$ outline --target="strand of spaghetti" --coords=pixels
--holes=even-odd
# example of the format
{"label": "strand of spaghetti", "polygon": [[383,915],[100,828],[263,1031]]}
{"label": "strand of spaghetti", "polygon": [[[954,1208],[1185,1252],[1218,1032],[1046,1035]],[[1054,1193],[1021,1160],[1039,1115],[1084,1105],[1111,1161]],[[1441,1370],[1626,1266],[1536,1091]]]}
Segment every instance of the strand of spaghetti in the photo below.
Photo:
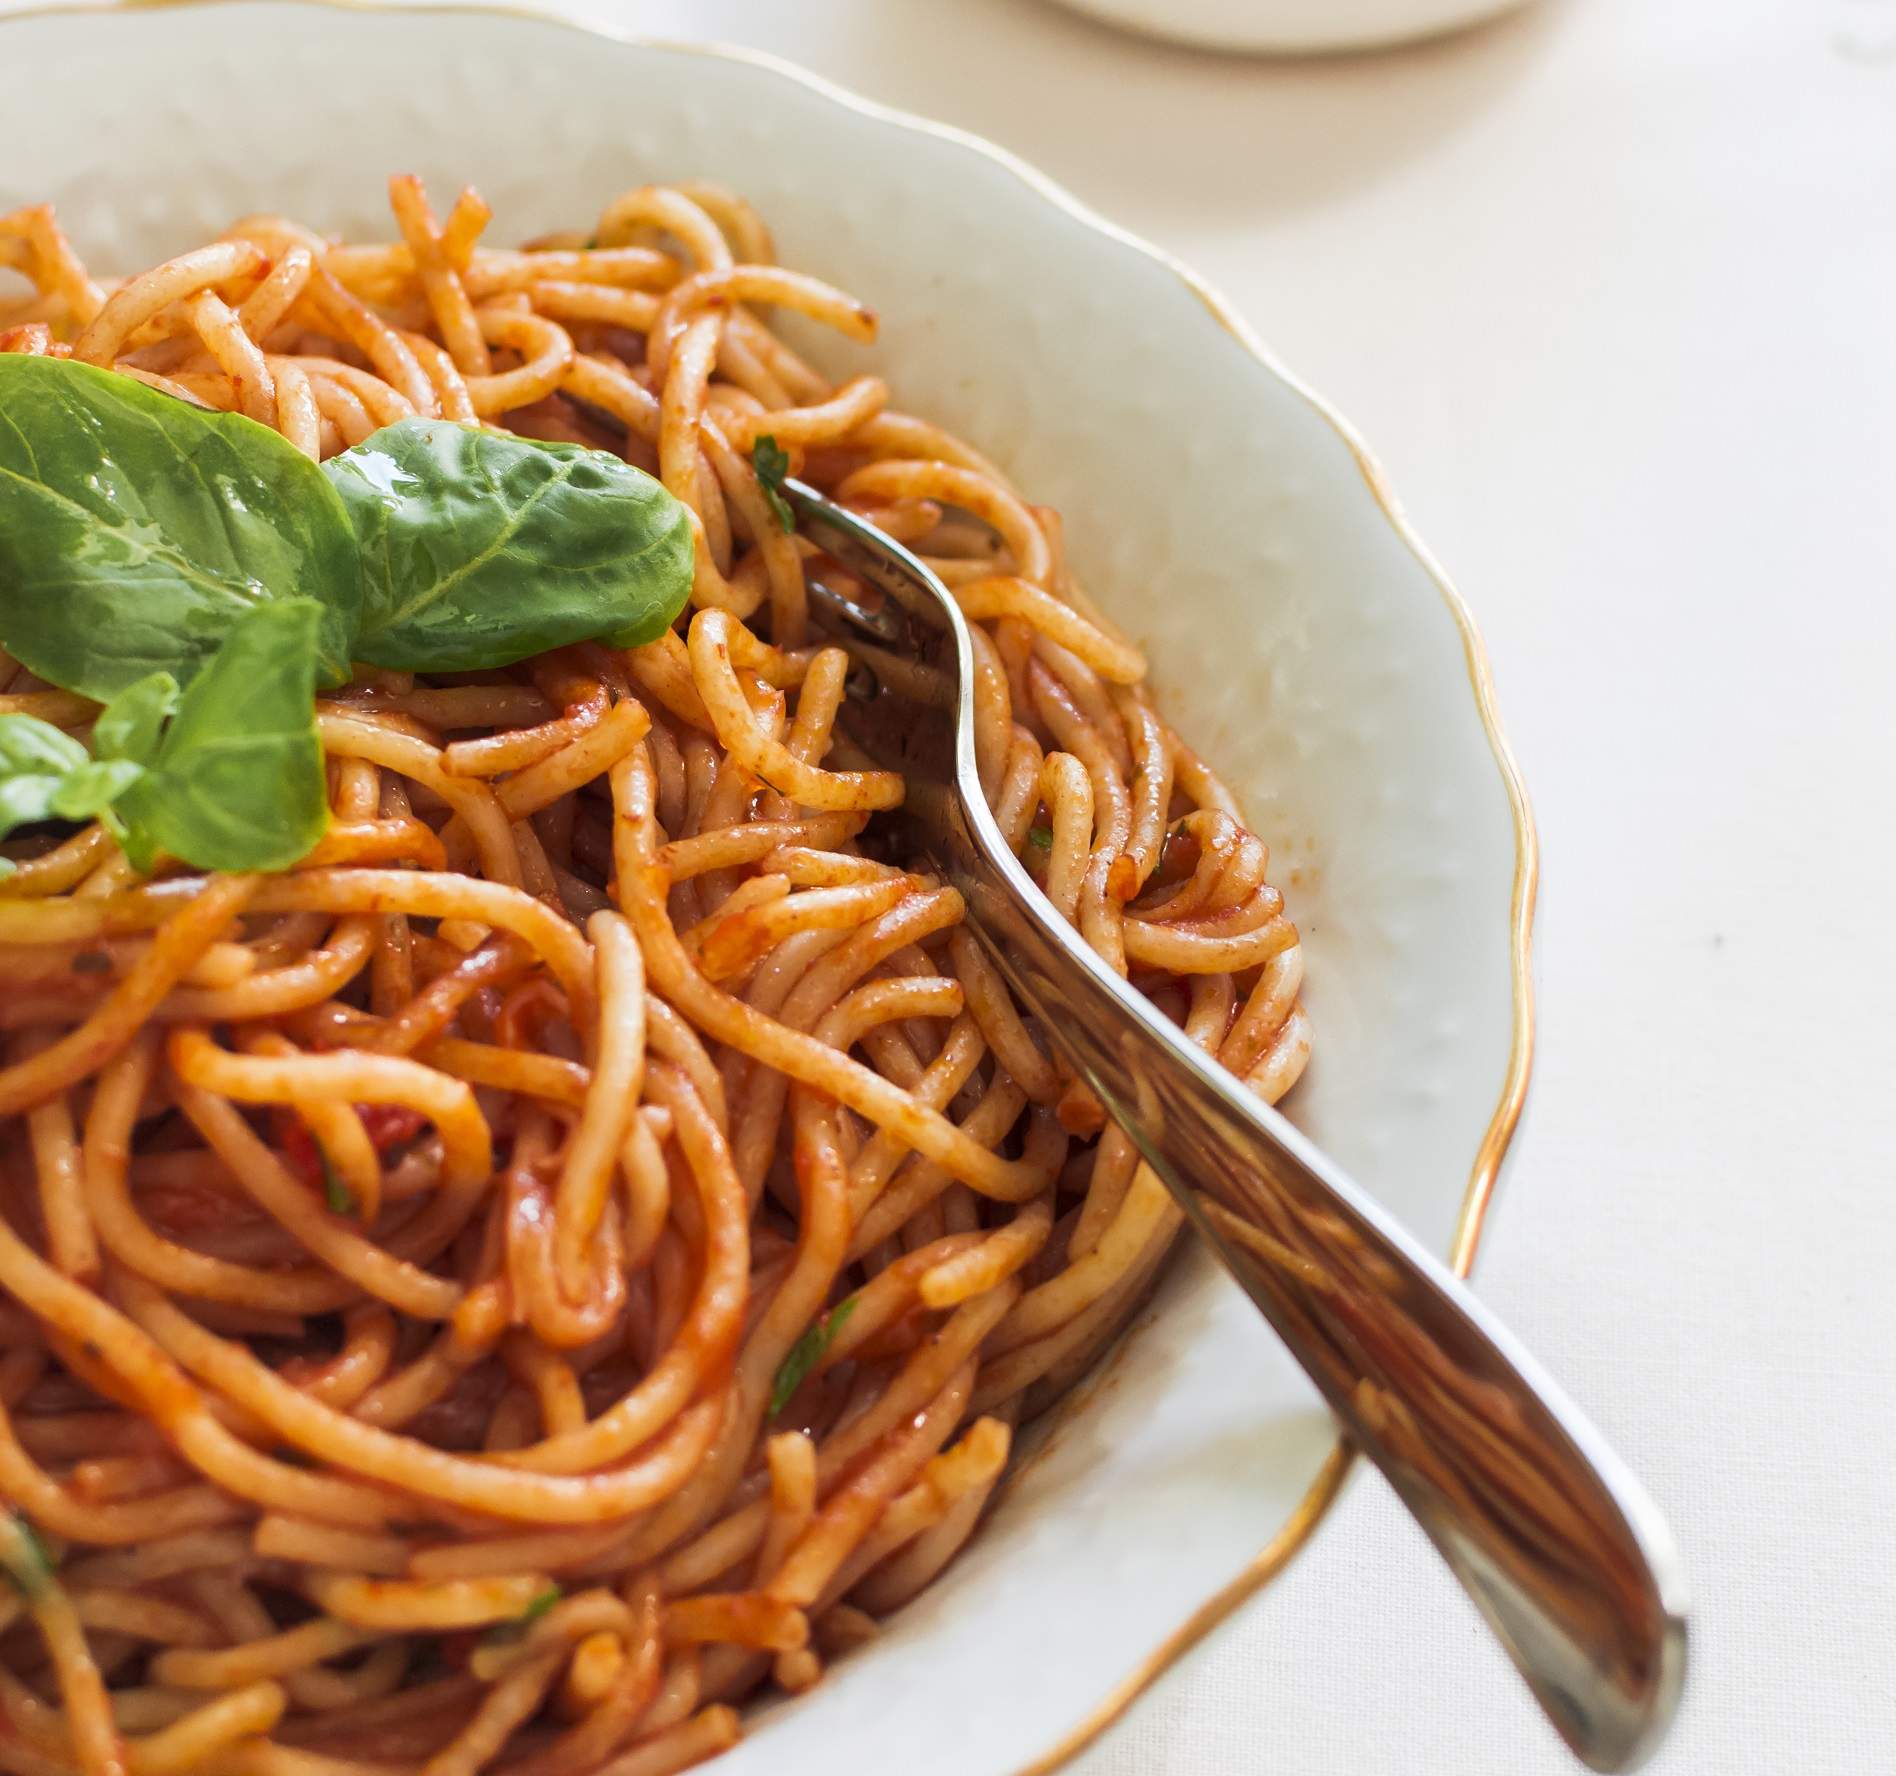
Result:
{"label": "strand of spaghetti", "polygon": [[835,1602],[854,1588],[858,1580],[902,1545],[941,1521],[966,1494],[989,1489],[1005,1465],[1011,1442],[1009,1427],[996,1417],[981,1417],[973,1423],[959,1441],[925,1463],[912,1485],[891,1500],[873,1526],[825,1586],[816,1608]]}
{"label": "strand of spaghetti", "polygon": [[490,1685],[474,1714],[457,1732],[452,1740],[423,1764],[420,1776],[474,1776],[499,1753],[516,1729],[538,1712],[563,1662],[563,1648],[525,1660]]}
{"label": "strand of spaghetti", "polygon": [[928,1269],[917,1286],[920,1299],[928,1308],[950,1308],[997,1287],[1035,1258],[1052,1233],[1054,1210],[1051,1194],[1031,1200],[1004,1226],[967,1250],[946,1257]]}
{"label": "strand of spaghetti", "polygon": [[73,343],[73,355],[78,361],[110,367],[126,340],[163,309],[197,292],[247,276],[260,276],[269,265],[268,254],[250,242],[221,242],[186,252],[132,279],[112,295]]}
{"label": "strand of spaghetti", "polygon": [[19,1587],[51,1661],[64,1712],[65,1732],[85,1776],[124,1776],[127,1768],[125,1749],[113,1721],[103,1679],[69,1594],[49,1570],[18,1519],[9,1511],[0,1511],[0,1571],[4,1571]]}
{"label": "strand of spaghetti", "polygon": [[672,1114],[675,1134],[696,1187],[703,1216],[703,1267],[695,1293],[669,1349],[647,1371],[637,1387],[580,1429],[498,1457],[504,1465],[551,1473],[583,1473],[603,1468],[650,1440],[682,1410],[706,1376],[717,1372],[729,1357],[741,1331],[749,1263],[748,1206],[723,1139],[700,1099],[678,1068],[660,1062],[649,1069],[648,1090]]}
{"label": "strand of spaghetti", "polygon": [[469,374],[465,378],[468,395],[477,416],[486,420],[517,407],[529,405],[550,395],[560,384],[576,355],[571,337],[557,322],[530,312],[497,306],[483,306],[475,312],[483,340],[514,352],[523,360],[516,368],[487,375]]}
{"label": "strand of spaghetti", "polygon": [[740,685],[733,662],[733,636],[740,626],[727,612],[705,608],[693,617],[687,641],[694,682],[721,742],[732,757],[797,804],[818,809],[868,811],[899,806],[904,792],[902,776],[889,771],[831,772],[806,764],[761,731]]}
{"label": "strand of spaghetti", "polygon": [[562,1271],[573,1276],[584,1267],[584,1246],[597,1229],[614,1181],[614,1167],[636,1109],[643,1079],[645,1042],[645,988],[643,962],[636,938],[622,915],[600,911],[589,920],[587,930],[595,958],[599,1015],[594,1061],[579,1124],[569,1140],[555,1200],[556,1228],[555,1258]]}
{"label": "strand of spaghetti", "polygon": [[[83,1024],[39,1052],[0,1072],[0,1116],[15,1113],[43,1102],[88,1075],[129,1043],[168,991],[223,932],[253,894],[259,878],[237,875],[212,878],[175,917],[166,922],[150,949]],[[41,911],[31,903],[22,903],[21,911]]]}
{"label": "strand of spaghetti", "polygon": [[376,375],[416,414],[437,418],[439,411],[433,388],[414,355],[399,333],[338,281],[321,262],[313,271],[298,309],[309,308],[366,358]]}
{"label": "strand of spaghetti", "polygon": [[474,310],[458,271],[442,248],[441,232],[418,177],[400,173],[389,180],[390,204],[440,333],[456,366],[464,373],[486,375],[492,364]]}
{"label": "strand of spaghetti", "polygon": [[147,1284],[127,1277],[122,1284],[123,1299],[139,1325],[171,1355],[297,1447],[372,1480],[425,1497],[515,1520],[566,1523],[596,1522],[640,1510],[673,1491],[686,1478],[716,1430],[722,1407],[715,1400],[690,1407],[644,1458],[606,1472],[570,1477],[505,1469],[432,1448],[361,1423],[306,1398],[243,1347],[204,1331]]}
{"label": "strand of spaghetti", "polygon": [[841,385],[824,400],[803,406],[778,409],[737,419],[726,427],[733,445],[747,453],[759,438],[770,435],[781,445],[812,445],[837,441],[853,434],[885,406],[890,395],[886,383],[875,376],[858,376]]}
{"label": "strand of spaghetti", "polygon": [[648,345],[648,361],[655,377],[667,382],[670,357],[695,315],[709,307],[727,308],[739,302],[759,301],[789,308],[838,331],[856,343],[872,343],[876,335],[876,316],[866,305],[815,277],[779,266],[724,263],[707,266],[676,284],[666,295]]}
{"label": "strand of spaghetti", "polygon": [[492,777],[537,763],[594,726],[608,713],[610,702],[606,686],[594,680],[581,687],[559,715],[533,725],[508,729],[480,738],[450,743],[442,752],[443,768],[456,776]]}
{"label": "strand of spaghetti", "polygon": [[367,1535],[272,1512],[259,1517],[252,1539],[252,1548],[259,1559],[274,1559],[388,1577],[406,1576],[413,1547],[407,1537]]}
{"label": "strand of spaghetti", "polygon": [[464,376],[449,353],[426,335],[404,331],[400,335],[417,358],[430,381],[443,418],[468,423],[478,422],[478,416]]}
{"label": "strand of spaghetti", "polygon": [[564,322],[577,321],[605,322],[636,332],[648,332],[659,313],[660,300],[655,294],[600,282],[542,279],[525,286],[535,311]]}
{"label": "strand of spaghetti", "polygon": [[[768,501],[751,459],[737,450],[720,425],[707,417],[699,427],[700,447],[711,466],[726,499],[738,513],[756,546],[751,565],[760,561],[769,587],[772,634],[779,649],[802,645],[807,625],[807,600],[801,554],[794,539],[782,529]],[[751,614],[755,602],[748,597],[731,601],[731,613],[742,620]]]}
{"label": "strand of spaghetti", "polygon": [[888,1502],[943,1445],[964,1412],[976,1369],[968,1361],[955,1373],[931,1403],[910,1421],[891,1431],[849,1479],[826,1499],[810,1526],[791,1549],[764,1594],[799,1606],[813,1603]]}
{"label": "strand of spaghetti", "polygon": [[1118,1276],[1104,1294],[1048,1335],[1002,1356],[989,1355],[983,1364],[969,1409],[975,1413],[990,1411],[1022,1396],[1031,1387],[1060,1373],[1075,1377],[1117,1330],[1128,1307],[1142,1296],[1170,1246],[1168,1237],[1151,1240],[1130,1269]]}
{"label": "strand of spaghetti", "polygon": [[[328,1167],[324,1181],[333,1176],[341,1195],[365,1226],[374,1226],[382,1209],[382,1166],[354,1105],[300,1095],[292,1106],[292,1112],[309,1132],[318,1150],[319,1166]],[[292,1059],[303,1053],[285,1037],[271,1030],[243,1034],[238,1038],[249,1053],[280,1059]]]}
{"label": "strand of spaghetti", "polygon": [[1015,574],[1038,587],[1048,585],[1053,561],[1046,535],[1029,508],[994,477],[945,462],[880,460],[854,471],[839,483],[834,496],[844,502],[923,498],[968,511],[999,534],[1013,560]]}
{"label": "strand of spaghetti", "polygon": [[132,1639],[158,1643],[170,1642],[187,1646],[214,1645],[217,1632],[196,1613],[173,1601],[122,1588],[92,1586],[68,1588],[75,1611],[82,1625]]}
{"label": "strand of spaghetti", "polygon": [[[1289,920],[1273,913],[1258,919],[1251,930],[1232,935],[1203,935],[1189,927],[1167,926],[1136,918],[1126,919],[1121,927],[1125,954],[1132,961],[1178,974],[1237,972],[1258,966],[1297,943],[1299,934]],[[1231,923],[1246,923],[1246,916],[1238,916]]]}
{"label": "strand of spaghetti", "polygon": [[[878,1616],[903,1606],[934,1580],[972,1534],[999,1479],[998,1472],[993,1478],[970,1485],[935,1522],[894,1552],[871,1564],[869,1571],[846,1590],[854,1603]],[[827,1625],[848,1605],[832,1604],[823,1617]],[[914,1495],[915,1487],[904,1498]]]}
{"label": "strand of spaghetti", "polygon": [[817,1484],[815,1446],[807,1434],[796,1430],[770,1437],[764,1446],[770,1481],[769,1517],[754,1565],[754,1582],[760,1586],[776,1574],[786,1553],[804,1533],[815,1513]]}
{"label": "strand of spaghetti", "polygon": [[793,895],[774,897],[766,903],[736,906],[714,917],[697,942],[698,964],[705,978],[714,982],[745,974],[784,941],[800,932],[854,930],[894,908],[914,890],[914,882],[900,874],[832,887],[809,889]]}
{"label": "strand of spaghetti", "polygon": [[[253,895],[251,909],[260,913],[304,912],[382,914],[396,912],[439,919],[458,919],[511,931],[543,959],[569,1001],[576,1024],[589,1028],[594,1018],[591,952],[583,935],[560,914],[511,885],[441,872],[349,868],[312,870],[266,879]],[[141,904],[113,910],[108,916],[141,919],[153,916]],[[0,939],[4,939],[6,908],[0,903]]]}
{"label": "strand of spaghetti", "polygon": [[621,899],[640,936],[650,972],[659,989],[707,1033],[799,1082],[835,1098],[940,1165],[950,1175],[986,1195],[1004,1201],[1023,1201],[1045,1186],[1040,1172],[978,1146],[942,1116],[917,1104],[909,1094],[815,1038],[766,1017],[711,985],[691,966],[664,912],[664,874],[656,868],[634,864],[619,871]]}
{"label": "strand of spaghetti", "polygon": [[513,815],[503,810],[488,787],[480,781],[454,775],[445,768],[440,749],[410,733],[354,714],[319,706],[317,724],[324,748],[329,755],[365,759],[424,785],[451,806],[475,841],[483,872],[491,882],[517,887],[520,869],[507,824]]}
{"label": "strand of spaghetti", "polygon": [[308,247],[293,245],[277,256],[269,272],[244,300],[238,311],[239,322],[252,339],[262,342],[275,332],[301,294],[313,270],[314,261]]}
{"label": "strand of spaghetti", "polygon": [[52,204],[39,204],[0,218],[0,239],[10,236],[23,242],[29,251],[34,281],[54,292],[65,304],[74,319],[83,327],[95,317],[104,302],[104,293],[90,277],[57,224]]}
{"label": "strand of spaghetti", "polygon": [[[39,1318],[80,1343],[99,1349],[101,1366],[125,1386],[181,1455],[208,1478],[238,1496],[317,1518],[381,1527],[393,1513],[394,1501],[351,1483],[309,1473],[257,1453],[229,1433],[207,1409],[200,1391],[134,1322],[89,1290],[61,1276],[24,1244],[4,1218],[0,1218],[0,1284]],[[136,1278],[110,1278],[118,1288],[157,1299],[156,1290]]]}
{"label": "strand of spaghetti", "polygon": [[[100,1264],[96,1237],[83,1205],[81,1156],[68,1094],[63,1092],[48,1098],[28,1113],[27,1128],[49,1256],[63,1273],[87,1282],[96,1279]],[[44,1044],[35,1039],[15,1051],[29,1053]]]}
{"label": "strand of spaghetti", "polygon": [[330,1617],[355,1629],[404,1632],[478,1627],[515,1620],[547,1589],[546,1575],[530,1573],[473,1580],[422,1581],[390,1580],[320,1571],[306,1575],[302,1583],[312,1600]]}
{"label": "strand of spaghetti", "polygon": [[296,1313],[331,1312],[349,1300],[348,1284],[317,1268],[264,1271],[195,1250],[157,1234],[140,1213],[130,1189],[130,1150],[136,1117],[150,1086],[157,1047],[155,1032],[146,1031],[103,1071],[95,1090],[85,1129],[83,1180],[87,1212],[104,1246],[119,1262],[164,1285],[209,1300],[262,1309],[284,1308]]}
{"label": "strand of spaghetti", "polygon": [[0,880],[0,899],[31,899],[65,893],[101,862],[112,841],[102,825],[92,824],[37,858],[16,860],[13,870]]}
{"label": "strand of spaghetti", "polygon": [[626,698],[616,703],[601,721],[581,733],[556,752],[502,782],[494,793],[507,820],[523,820],[605,773],[650,730],[650,715],[637,699]]}
{"label": "strand of spaghetti", "polygon": [[[176,1060],[179,1040],[209,1042],[200,1032],[188,1029],[174,1032],[172,1048],[174,1092],[179,1109],[240,1180],[244,1188],[325,1270],[401,1311],[423,1319],[449,1319],[462,1298],[462,1289],[347,1229],[341,1216],[325,1208],[315,1193],[299,1185],[254,1137],[245,1140],[247,1126],[227,1099],[196,1084]],[[253,1271],[260,1298],[267,1301],[275,1272]],[[407,1228],[404,1244],[420,1244],[420,1221]],[[474,1193],[464,1186],[456,1210]],[[187,1051],[187,1067],[197,1070]]]}
{"label": "strand of spaghetti", "polygon": [[950,935],[950,953],[963,988],[966,1007],[999,1064],[1033,1104],[1053,1104],[1061,1090],[1061,1076],[1050,1058],[1040,1049],[1026,1025],[1006,983],[977,938],[963,925]]}
{"label": "strand of spaghetti", "polygon": [[593,1776],[671,1776],[734,1746],[740,1735],[739,1716],[734,1708],[716,1703],[646,1738],[600,1767]]}
{"label": "strand of spaghetti", "polygon": [[483,1185],[494,1170],[491,1134],[470,1087],[431,1068],[402,1057],[349,1050],[320,1054],[299,1053],[287,1058],[263,1055],[239,1056],[219,1048],[204,1030],[184,1025],[170,1032],[166,1057],[178,1078],[189,1085],[249,1104],[290,1104],[311,1099],[341,1104],[361,1103],[408,1106],[434,1125],[444,1145],[444,1183],[451,1188]]}
{"label": "strand of spaghetti", "polygon": [[4,1406],[0,1404],[0,1489],[11,1503],[54,1534],[88,1544],[122,1546],[157,1540],[181,1532],[220,1525],[242,1515],[242,1507],[208,1488],[194,1484],[123,1501],[83,1501],[37,1466],[18,1442],[15,1424]]}
{"label": "strand of spaghetti", "polygon": [[418,1057],[432,1067],[473,1084],[539,1098],[578,1110],[586,1103],[590,1076],[585,1066],[553,1055],[532,1053],[454,1038],[439,1038],[418,1051]]}
{"label": "strand of spaghetti", "polygon": [[255,422],[274,426],[277,416],[277,393],[274,375],[261,350],[241,324],[237,313],[212,290],[202,290],[183,303],[183,312],[230,383],[235,407]]}
{"label": "strand of spaghetti", "polygon": [[578,1644],[568,1674],[568,1690],[572,1690],[588,1649],[602,1644],[611,1649],[612,1665],[606,1692],[580,1723],[526,1757],[510,1764],[507,1776],[567,1776],[568,1771],[593,1769],[623,1743],[658,1694],[666,1649],[661,1604],[651,1586],[638,1586],[632,1600],[634,1620],[624,1631],[599,1630]]}
{"label": "strand of spaghetti", "polygon": [[955,600],[969,621],[989,621],[1012,616],[1066,648],[1110,682],[1129,685],[1145,679],[1147,664],[1138,650],[1104,633],[1065,603],[1029,579],[1011,574],[980,579],[953,589]]}

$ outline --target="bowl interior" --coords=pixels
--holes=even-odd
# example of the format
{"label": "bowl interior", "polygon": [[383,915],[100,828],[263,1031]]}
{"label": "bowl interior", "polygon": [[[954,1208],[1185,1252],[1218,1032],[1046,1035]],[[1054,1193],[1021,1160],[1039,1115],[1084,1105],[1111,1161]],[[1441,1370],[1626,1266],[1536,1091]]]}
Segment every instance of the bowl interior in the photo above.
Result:
{"label": "bowl interior", "polygon": [[[1177,270],[1098,224],[1000,156],[839,97],[756,59],[606,40],[545,21],[476,12],[365,13],[294,4],[237,4],[8,20],[0,41],[10,81],[0,211],[50,197],[90,263],[127,270],[208,238],[245,211],[278,210],[330,231],[387,239],[386,175],[414,169],[445,191],[473,181],[493,205],[498,242],[585,220],[627,185],[687,176],[728,182],[759,205],[786,261],[846,286],[879,310],[883,334],[872,351],[821,344],[830,364],[875,364],[904,408],[940,419],[1002,462],[1031,497],[1064,513],[1074,562],[1093,595],[1148,649],[1167,714],[1240,792],[1306,940],[1316,1059],[1286,1109],[1431,1245],[1445,1248],[1511,1066],[1517,818],[1477,703],[1473,645],[1331,418],[1241,342]],[[887,1755],[896,1734],[912,1776],[1015,1769],[1046,1749],[1264,1545],[1296,1505],[1333,1439],[1313,1394],[1234,1290],[1194,1254],[1035,1460],[1014,1478],[975,1546],[870,1652],[841,1663],[812,1698],[770,1713],[726,1768],[827,1771]]]}

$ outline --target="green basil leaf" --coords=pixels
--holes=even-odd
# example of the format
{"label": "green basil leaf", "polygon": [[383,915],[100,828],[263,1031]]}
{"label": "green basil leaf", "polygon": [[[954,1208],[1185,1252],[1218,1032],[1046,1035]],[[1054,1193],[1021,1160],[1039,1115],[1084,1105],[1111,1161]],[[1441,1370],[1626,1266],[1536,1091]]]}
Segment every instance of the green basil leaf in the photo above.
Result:
{"label": "green basil leaf", "polygon": [[781,484],[788,472],[790,464],[788,455],[773,435],[762,435],[754,441],[752,452],[752,462],[761,490],[785,533],[795,529],[795,513],[781,491]]}
{"label": "green basil leaf", "polygon": [[51,812],[58,817],[71,820],[91,819],[108,813],[114,802],[146,774],[144,765],[129,759],[88,761],[68,775],[51,801]]}
{"label": "green basil leaf", "polygon": [[205,665],[237,617],[279,598],[301,594],[319,600],[318,671],[323,684],[345,683],[362,588],[347,515],[318,467],[275,432],[242,416],[198,409],[120,374],[61,359],[0,353],[0,642],[49,683],[104,701],[158,669],[186,683]]}
{"label": "green basil leaf", "polygon": [[93,729],[93,750],[101,760],[131,760],[148,766],[156,756],[165,723],[176,711],[181,693],[178,683],[169,672],[150,673],[119,694],[101,713]]}
{"label": "green basil leaf", "polygon": [[0,776],[15,777],[36,774],[62,776],[88,760],[86,748],[62,730],[38,718],[15,713],[0,714]]}
{"label": "green basil leaf", "polygon": [[781,1413],[854,1311],[858,1297],[852,1294],[806,1330],[787,1355],[774,1378],[767,1416],[773,1419]]}
{"label": "green basil leaf", "polygon": [[692,583],[693,540],[687,511],[661,484],[611,453],[563,443],[544,443],[446,421],[406,420],[385,428],[323,465],[349,514],[360,546],[364,602],[355,658],[386,668],[440,672],[493,669],[569,643],[595,638],[628,647],[656,640],[682,608]]}
{"label": "green basil leaf", "polygon": [[1037,849],[1050,851],[1053,843],[1053,835],[1051,827],[1035,826],[1029,827],[1026,837],[1028,843]]}
{"label": "green basil leaf", "polygon": [[[79,820],[102,815],[112,820],[111,806],[143,773],[142,766],[123,760],[95,764],[82,745],[61,730],[37,718],[16,714],[0,715],[0,837],[23,824],[54,818]],[[0,877],[11,873],[14,867],[9,860],[0,860]]]}
{"label": "green basil leaf", "polygon": [[120,810],[131,828],[127,856],[146,871],[160,849],[200,869],[280,870],[302,858],[325,830],[328,816],[322,751],[313,714],[316,650],[323,611],[312,599],[288,599],[259,606],[237,621],[211,661],[186,690],[147,774],[125,797]]}

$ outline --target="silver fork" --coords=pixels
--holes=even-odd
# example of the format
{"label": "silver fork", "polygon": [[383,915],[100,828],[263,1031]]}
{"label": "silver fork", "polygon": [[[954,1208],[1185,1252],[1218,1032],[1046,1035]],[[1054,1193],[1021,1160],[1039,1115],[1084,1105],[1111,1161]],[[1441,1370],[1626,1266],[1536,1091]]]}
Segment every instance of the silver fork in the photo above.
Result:
{"label": "silver fork", "polygon": [[1549,1717],[1578,1756],[1596,1770],[1633,1769],[1663,1737],[1683,1680],[1686,1640],[1682,1577],[1675,1545],[1654,1504],[1586,1420],[1467,1289],[1301,1133],[1201,1051],[1104,964],[1049,905],[1008,848],[979,786],[974,749],[972,650],[965,621],[941,580],[891,538],[799,481],[781,487],[805,534],[884,596],[873,609],[814,583],[813,609],[856,663],[838,725],[878,765],[904,774],[908,797],[888,821],[907,854],[924,856],[965,898],[968,923],[1051,1041],[1133,1141],[1200,1233],[1317,1385],[1356,1446],[1379,1467],[1488,1620]]}

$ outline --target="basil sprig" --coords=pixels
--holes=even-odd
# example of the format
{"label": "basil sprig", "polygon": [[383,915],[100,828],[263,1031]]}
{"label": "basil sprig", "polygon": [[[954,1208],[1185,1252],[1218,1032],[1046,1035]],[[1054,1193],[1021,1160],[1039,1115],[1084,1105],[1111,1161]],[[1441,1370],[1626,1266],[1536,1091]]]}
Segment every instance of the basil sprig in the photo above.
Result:
{"label": "basil sprig", "polygon": [[172,399],[130,378],[66,360],[0,353],[0,643],[45,681],[104,702],[91,756],[61,731],[23,717],[0,718],[0,833],[42,818],[104,818],[141,869],[162,850],[204,869],[281,869],[305,854],[327,821],[321,750],[310,708],[315,687],[347,682],[352,660],[425,673],[494,669],[581,639],[634,647],[657,638],[689,596],[693,548],[689,514],[659,483],[609,453],[523,439],[443,421],[404,420],[319,467],[265,426]]}
{"label": "basil sprig", "polygon": [[[104,709],[94,727],[92,755],[73,737],[32,716],[0,715],[0,834],[36,820],[100,818],[107,824],[135,866],[148,873],[160,851],[205,870],[285,868],[306,853],[327,825],[322,756],[311,703],[320,609],[312,600],[294,599],[256,607],[236,623],[208,665],[182,694],[169,672],[154,673],[130,687]],[[0,858],[0,877],[15,866]]]}

